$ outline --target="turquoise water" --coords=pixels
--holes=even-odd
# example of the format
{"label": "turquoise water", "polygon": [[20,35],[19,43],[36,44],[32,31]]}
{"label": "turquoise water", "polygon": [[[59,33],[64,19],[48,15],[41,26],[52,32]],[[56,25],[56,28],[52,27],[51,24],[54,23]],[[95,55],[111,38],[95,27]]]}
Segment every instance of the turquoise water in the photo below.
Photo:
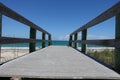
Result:
{"label": "turquoise water", "polygon": [[[3,44],[2,47],[28,47],[29,45],[29,43],[21,43],[17,44],[18,43],[14,44]],[[52,45],[54,45],[67,46],[68,45],[68,41],[52,41]],[[42,43],[41,42],[37,42],[36,45],[36,47],[41,47]],[[99,47],[101,46],[91,45],[86,45],[89,47]],[[78,43],[78,47],[81,47],[81,45],[82,44]],[[48,46],[48,43],[46,41],[46,46]]]}
{"label": "turquoise water", "polygon": [[[28,47],[29,45],[29,43],[17,43],[19,44],[15,43],[17,44],[3,44],[2,47]],[[63,46],[68,45],[68,41],[52,41],[52,45],[65,45]],[[37,47],[41,47],[42,45],[42,43],[41,42],[37,42],[36,45]],[[48,43],[46,41],[46,46],[48,46]]]}

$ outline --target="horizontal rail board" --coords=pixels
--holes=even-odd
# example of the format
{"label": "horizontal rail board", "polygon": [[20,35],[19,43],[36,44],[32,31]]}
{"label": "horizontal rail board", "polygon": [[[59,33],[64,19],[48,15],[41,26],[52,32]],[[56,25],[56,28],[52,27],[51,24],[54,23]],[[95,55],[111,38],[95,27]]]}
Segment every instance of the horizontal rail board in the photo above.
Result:
{"label": "horizontal rail board", "polygon": [[50,42],[50,40],[46,40],[34,39],[21,38],[17,38],[9,37],[1,37],[0,40],[0,44],[7,44],[20,43],[27,43],[32,42],[30,43],[39,42]]}
{"label": "horizontal rail board", "polygon": [[40,31],[50,35],[50,33],[49,33],[38,26],[33,23],[22,16],[14,11],[7,7],[1,3],[0,4],[0,9],[3,15],[4,15],[13,19],[15,19],[15,20],[20,22],[33,28]]}
{"label": "horizontal rail board", "polygon": [[72,33],[69,35],[72,35],[76,33],[86,29],[94,26],[95,25],[100,23],[114,16],[119,13],[120,13],[120,2],[118,2],[118,3],[109,9],[98,16],[86,24],[76,30]]}
{"label": "horizontal rail board", "polygon": [[115,39],[117,40],[113,39],[108,39],[104,40],[86,40],[80,41],[82,40],[71,41],[74,42],[79,42],[85,44],[91,44],[104,46],[111,47],[115,47],[120,48],[120,44],[119,46],[120,42],[120,39]]}

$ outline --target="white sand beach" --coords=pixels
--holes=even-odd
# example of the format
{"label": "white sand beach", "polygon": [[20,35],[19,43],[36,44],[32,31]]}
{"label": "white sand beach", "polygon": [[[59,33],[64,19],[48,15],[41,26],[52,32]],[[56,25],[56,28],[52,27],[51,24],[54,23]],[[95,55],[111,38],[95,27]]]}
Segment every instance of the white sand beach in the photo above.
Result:
{"label": "white sand beach", "polygon": [[[25,54],[28,54],[29,52],[29,48],[27,47],[2,47],[1,50],[1,54],[0,61],[1,63],[7,61],[11,59],[13,59],[19,56],[21,56]],[[114,48],[112,47],[88,47],[87,50],[87,52],[102,51],[106,49],[109,50],[114,50]],[[78,47],[79,50],[81,50],[81,47]],[[37,50],[40,48],[36,48]]]}
{"label": "white sand beach", "polygon": [[1,62],[3,62],[7,61],[11,59],[13,59],[19,56],[21,56],[25,54],[29,53],[29,49],[21,49],[23,48],[20,49],[16,48],[18,49],[14,48],[16,49],[10,48],[3,48],[5,49],[1,49]]}

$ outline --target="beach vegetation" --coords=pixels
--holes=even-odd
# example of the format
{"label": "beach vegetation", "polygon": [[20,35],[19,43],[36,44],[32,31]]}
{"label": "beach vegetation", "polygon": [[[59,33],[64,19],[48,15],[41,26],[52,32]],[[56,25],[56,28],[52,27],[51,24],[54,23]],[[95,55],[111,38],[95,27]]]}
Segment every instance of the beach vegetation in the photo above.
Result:
{"label": "beach vegetation", "polygon": [[114,67],[114,50],[105,49],[101,51],[92,51],[94,52],[90,51],[92,52],[87,52],[88,54],[89,55],[99,60],[104,62],[105,63],[110,65]]}

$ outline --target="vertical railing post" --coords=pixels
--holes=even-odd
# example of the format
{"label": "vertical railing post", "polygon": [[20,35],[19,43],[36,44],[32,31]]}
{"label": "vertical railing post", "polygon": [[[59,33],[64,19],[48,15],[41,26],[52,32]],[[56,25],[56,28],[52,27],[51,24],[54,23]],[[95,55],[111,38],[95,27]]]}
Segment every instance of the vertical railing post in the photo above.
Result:
{"label": "vertical railing post", "polygon": [[[0,39],[2,36],[2,14],[0,10]],[[1,61],[1,43],[0,45],[0,63]]]}
{"label": "vertical railing post", "polygon": [[52,44],[51,41],[51,35],[48,35],[48,39],[49,41],[48,45],[50,46]]}
{"label": "vertical railing post", "polygon": [[69,46],[73,47],[72,46],[72,35],[70,35],[69,40]]}
{"label": "vertical railing post", "polygon": [[[34,42],[31,43],[30,41],[29,46],[29,51],[30,53],[36,50],[35,47],[36,49],[36,43],[35,42],[33,43]],[[30,39],[36,39],[36,30],[32,28],[30,28]]]}
{"label": "vertical railing post", "polygon": [[42,48],[46,47],[45,46],[45,33],[43,31],[42,36]]}
{"label": "vertical railing post", "polygon": [[78,35],[78,33],[75,33],[74,35],[74,39],[75,43],[74,41],[75,45],[74,43],[74,48],[77,49],[77,45],[78,41],[77,43]]}
{"label": "vertical railing post", "polygon": [[[120,48],[115,47],[115,66],[116,70],[120,71]],[[116,24],[115,35],[115,39],[120,39],[120,14],[117,14],[116,17]]]}
{"label": "vertical railing post", "polygon": [[[87,29],[86,29],[82,31],[82,41],[87,39]],[[84,44],[82,43],[81,51],[84,53],[86,52],[86,44]]]}

